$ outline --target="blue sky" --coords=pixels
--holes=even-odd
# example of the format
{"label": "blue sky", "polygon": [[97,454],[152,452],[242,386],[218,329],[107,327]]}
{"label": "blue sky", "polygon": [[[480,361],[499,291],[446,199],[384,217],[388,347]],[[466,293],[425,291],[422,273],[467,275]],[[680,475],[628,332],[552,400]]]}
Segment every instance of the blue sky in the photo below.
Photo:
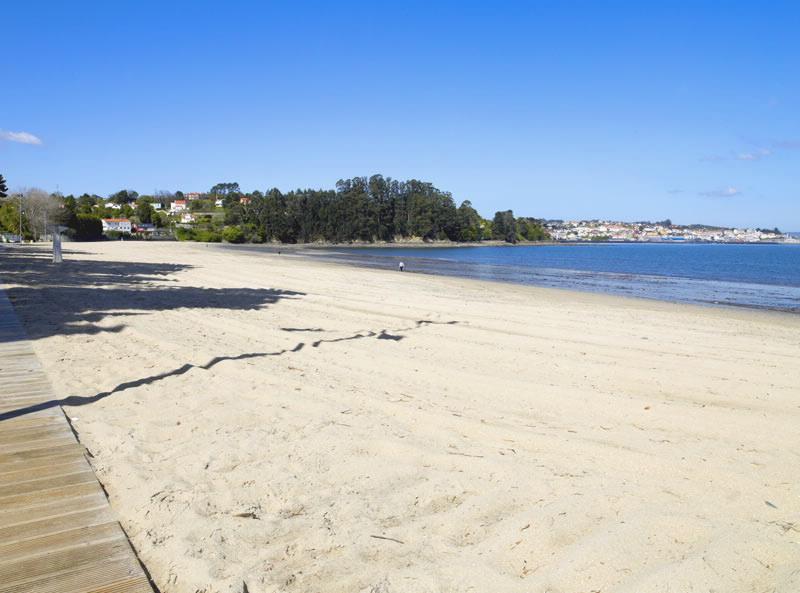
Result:
{"label": "blue sky", "polygon": [[485,215],[510,207],[518,214],[554,218],[662,219],[800,230],[800,3],[794,2],[485,2],[281,2],[143,3],[7,3],[2,10],[3,37],[0,61],[0,171],[12,187],[38,186],[67,193],[91,192],[106,195],[119,189],[204,191],[219,181],[238,181],[244,189],[332,187],[338,178],[379,173],[399,179],[418,177],[452,192],[457,200],[469,199]]}

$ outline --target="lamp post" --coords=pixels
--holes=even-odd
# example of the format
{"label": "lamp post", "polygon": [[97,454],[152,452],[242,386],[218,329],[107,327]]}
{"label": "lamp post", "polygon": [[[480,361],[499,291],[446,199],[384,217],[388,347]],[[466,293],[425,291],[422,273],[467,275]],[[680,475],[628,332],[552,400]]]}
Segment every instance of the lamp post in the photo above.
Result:
{"label": "lamp post", "polygon": [[21,245],[23,241],[22,230],[22,200],[23,196],[20,192],[19,196],[19,241]]}

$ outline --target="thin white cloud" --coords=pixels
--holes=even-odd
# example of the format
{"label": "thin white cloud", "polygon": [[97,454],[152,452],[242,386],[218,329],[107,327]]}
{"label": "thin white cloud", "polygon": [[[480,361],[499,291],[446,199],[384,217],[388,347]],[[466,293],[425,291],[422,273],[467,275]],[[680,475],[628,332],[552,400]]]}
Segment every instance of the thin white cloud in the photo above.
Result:
{"label": "thin white cloud", "polygon": [[701,191],[699,195],[707,197],[715,197],[719,198],[732,197],[742,194],[741,190],[731,186],[725,188],[721,189],[714,190],[702,192]]}
{"label": "thin white cloud", "polygon": [[757,161],[770,156],[773,154],[773,150],[762,148],[756,149],[758,150],[748,152],[740,153],[736,156],[738,160],[747,161]]}
{"label": "thin white cloud", "polygon": [[738,152],[732,152],[728,155],[707,155],[700,158],[700,162],[715,162],[735,160],[749,162],[759,161],[775,155],[784,151],[789,151],[800,150],[800,140],[792,139],[783,139],[764,143],[759,147],[744,151]]}
{"label": "thin white cloud", "polygon": [[42,140],[33,134],[23,131],[17,132],[0,130],[0,139],[12,142],[33,145],[42,145]]}

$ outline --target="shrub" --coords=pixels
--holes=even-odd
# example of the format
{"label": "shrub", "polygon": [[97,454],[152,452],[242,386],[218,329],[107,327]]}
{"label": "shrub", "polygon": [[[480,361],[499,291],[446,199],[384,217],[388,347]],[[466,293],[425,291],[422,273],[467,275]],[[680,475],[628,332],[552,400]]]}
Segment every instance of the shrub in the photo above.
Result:
{"label": "shrub", "polygon": [[218,232],[213,230],[203,229],[196,229],[194,235],[194,240],[201,242],[221,242],[222,238],[222,234]]}
{"label": "shrub", "polygon": [[223,229],[222,233],[222,237],[226,242],[233,243],[240,243],[244,242],[245,238],[244,233],[240,227],[236,226],[228,226]]}
{"label": "shrub", "polygon": [[180,241],[188,241],[195,240],[195,234],[194,229],[190,228],[178,227],[175,230],[175,234],[176,238]]}

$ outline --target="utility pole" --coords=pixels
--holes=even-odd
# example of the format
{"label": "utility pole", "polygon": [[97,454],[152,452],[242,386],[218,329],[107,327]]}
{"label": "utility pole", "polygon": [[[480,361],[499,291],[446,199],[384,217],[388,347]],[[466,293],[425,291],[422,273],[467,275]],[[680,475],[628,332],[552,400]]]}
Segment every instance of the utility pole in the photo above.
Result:
{"label": "utility pole", "polygon": [[22,200],[23,196],[20,192],[19,196],[19,241],[21,245],[23,241],[22,234]]}

